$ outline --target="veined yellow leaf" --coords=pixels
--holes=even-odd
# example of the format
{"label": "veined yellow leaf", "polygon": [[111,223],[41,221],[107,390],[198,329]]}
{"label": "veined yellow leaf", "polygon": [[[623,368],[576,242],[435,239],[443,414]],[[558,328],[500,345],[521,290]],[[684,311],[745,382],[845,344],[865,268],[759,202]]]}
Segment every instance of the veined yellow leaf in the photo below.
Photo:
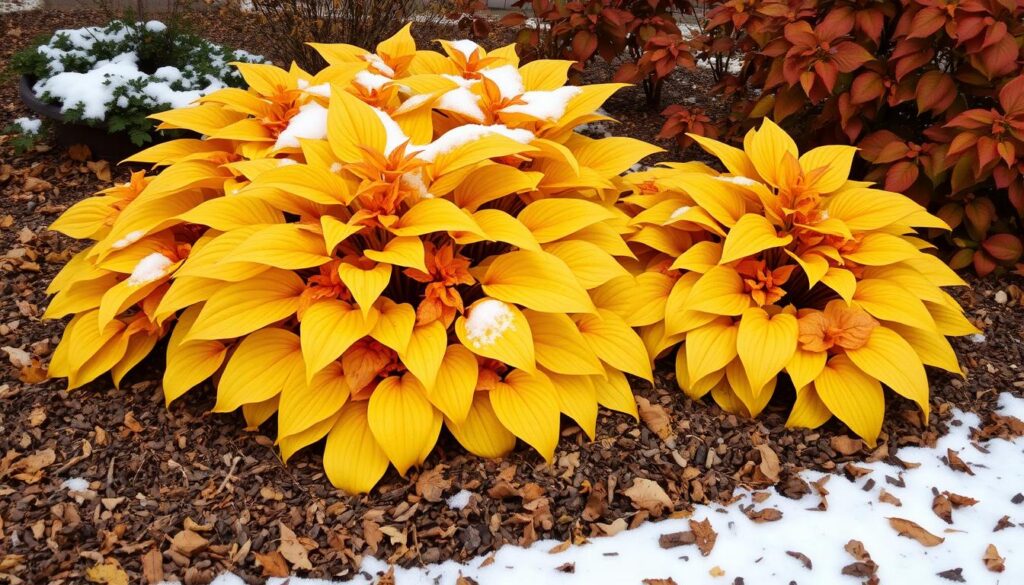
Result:
{"label": "veined yellow leaf", "polygon": [[921,254],[915,246],[901,237],[881,232],[866,234],[861,241],[854,252],[843,253],[844,258],[865,266],[882,266],[896,263]]}
{"label": "veined yellow leaf", "polygon": [[637,333],[630,328],[622,318],[610,311],[598,309],[597,314],[583,314],[574,316],[576,323],[584,339],[597,356],[606,363],[617,369],[637,376],[653,383],[653,375],[651,367],[651,360],[642,341]]}
{"label": "veined yellow leaf", "polygon": [[458,425],[465,421],[471,407],[478,378],[478,365],[476,357],[467,349],[461,345],[449,345],[446,351],[438,372],[434,387],[427,394],[428,398],[447,418]]}
{"label": "veined yellow leaf", "polygon": [[232,254],[222,259],[219,263],[246,262],[264,264],[278,268],[293,270],[316,267],[328,262],[332,259],[327,253],[323,236],[303,225],[291,223],[267,226],[252,234],[239,245]]}
{"label": "veined yellow leaf", "polygon": [[754,131],[748,147],[745,140],[745,149],[754,167],[762,178],[770,184],[777,187],[786,184],[782,169],[786,154],[793,158],[793,163],[797,163],[798,149],[792,138],[768,118],[763,118],[761,126],[758,130]]}
{"label": "veined yellow leaf", "polygon": [[251,235],[263,227],[261,226],[250,226],[219,234],[205,236],[198,241],[188,258],[175,274],[176,280],[185,277],[194,277],[211,278],[223,281],[235,282],[248,279],[268,270],[269,266],[253,263],[238,263],[220,264],[220,261],[230,254]]}
{"label": "veined yellow leaf", "polygon": [[688,373],[687,377],[691,384],[698,381],[715,372],[724,368],[738,356],[737,343],[739,329],[732,319],[727,317],[720,317],[711,322],[688,332],[685,345],[686,362],[688,366]]}
{"label": "veined yellow leaf", "polygon": [[515,218],[503,211],[496,209],[486,209],[473,212],[473,218],[485,234],[483,238],[467,234],[462,234],[456,239],[460,245],[484,240],[505,242],[524,250],[540,251],[541,247],[532,233]]}
{"label": "veined yellow leaf", "polygon": [[829,409],[821,399],[813,385],[807,385],[796,391],[796,399],[786,423],[786,428],[816,428],[828,421],[832,415]]}
{"label": "veined yellow leaf", "polygon": [[516,217],[536,238],[542,244],[557,240],[588,226],[615,217],[612,212],[600,204],[581,199],[551,198],[534,201],[529,204]]}
{"label": "veined yellow leaf", "polygon": [[[784,251],[798,263],[808,280],[808,286],[812,287],[819,282],[828,273],[830,266],[827,259],[820,255],[809,251],[800,256],[788,250]],[[852,297],[852,288],[849,295]]]}
{"label": "veined yellow leaf", "polygon": [[544,250],[560,258],[572,271],[582,286],[588,290],[601,285],[614,278],[630,274],[614,258],[595,245],[581,240],[564,239],[560,241],[544,244]]}
{"label": "veined yellow leaf", "polygon": [[857,282],[857,287],[853,299],[870,314],[879,319],[894,321],[915,327],[935,330],[936,324],[922,301],[902,287],[894,283],[878,279],[864,279]]}
{"label": "veined yellow leaf", "polygon": [[916,328],[893,322],[885,322],[884,325],[895,332],[909,343],[924,364],[938,367],[955,374],[964,375],[955,352],[947,339],[941,334],[935,331]]}
{"label": "veined yellow leaf", "polygon": [[703,241],[695,244],[682,254],[677,257],[675,261],[671,264],[670,269],[677,270],[675,269],[697,272],[702,274],[721,263],[722,251],[722,244],[708,241]]}
{"label": "veined yellow leaf", "polygon": [[492,298],[485,298],[473,303],[468,309],[465,316],[458,317],[454,328],[460,342],[473,353],[486,358],[491,358],[531,373],[536,370],[534,345],[530,325],[521,311],[513,305]]}
{"label": "veined yellow leaf", "polygon": [[524,86],[528,91],[549,91],[564,86],[568,76],[568,71],[574,61],[569,60],[557,60],[539,59],[525,64],[519,69],[519,73],[522,78]]}
{"label": "veined yellow leaf", "polygon": [[381,251],[367,249],[363,251],[364,256],[373,261],[417,269],[422,272],[428,272],[425,263],[425,254],[423,241],[419,237],[413,236],[400,236],[393,238],[386,243]]}
{"label": "veined yellow leaf", "polygon": [[282,93],[295,86],[295,82],[287,71],[273,65],[242,62],[234,62],[230,64],[236,67],[245,80],[247,85],[261,95],[270,97]]}
{"label": "veined yellow leaf", "polygon": [[538,173],[530,173],[519,170],[511,166],[499,164],[486,164],[474,169],[454,189],[454,201],[457,206],[475,212],[484,204],[507,195],[535,189],[542,176]]}
{"label": "veined yellow leaf", "polygon": [[87,311],[98,308],[105,293],[117,284],[120,277],[117,273],[102,273],[96,278],[75,280],[55,296],[48,305],[44,315],[44,319],[59,319],[68,315]]}
{"label": "veined yellow leaf", "polygon": [[814,385],[819,397],[829,410],[867,443],[869,447],[874,448],[880,431],[884,414],[884,397],[881,385],[876,379],[860,370],[846,355],[838,355],[831,358],[815,381]]}
{"label": "veined yellow leaf", "polygon": [[[451,150],[437,154],[433,161],[435,171],[439,175],[448,174],[461,169],[472,166],[489,159],[513,155],[535,150],[533,147],[495,132],[484,131],[484,135],[472,141],[462,144]],[[444,139],[444,135],[436,140],[440,141]]]}
{"label": "veined yellow leaf", "polygon": [[566,264],[549,253],[520,250],[500,255],[490,264],[480,281],[486,294],[494,298],[543,312],[564,313],[591,313],[595,309],[585,289],[579,284]]}
{"label": "veined yellow leaf", "polygon": [[227,354],[227,347],[219,341],[204,341],[182,342],[200,312],[201,306],[189,307],[182,315],[172,333],[167,347],[166,362],[163,378],[163,390],[165,405],[169,406],[175,400],[197,385],[211,376],[220,368]]}
{"label": "veined yellow leaf", "polygon": [[365,227],[361,225],[350,225],[341,221],[335,217],[324,215],[321,219],[321,226],[324,236],[327,252],[332,253],[337,246],[351,236],[361,231]]}
{"label": "veined yellow leaf", "polygon": [[755,417],[759,415],[771,398],[777,383],[777,378],[772,377],[764,387],[757,389],[753,389],[750,383],[749,378],[741,361],[737,357],[725,369],[726,379],[731,390],[743,405],[748,416]]}
{"label": "veined yellow leaf", "polygon": [[414,327],[405,351],[398,352],[404,364],[423,386],[428,393],[432,391],[447,348],[447,334],[444,326],[438,321],[434,321],[427,324]]}
{"label": "veined yellow leaf", "polygon": [[731,227],[746,213],[747,207],[746,200],[739,186],[719,180],[715,177],[704,173],[689,172],[665,178],[662,181],[667,187],[683,191],[693,199],[699,209],[706,211],[720,224]]}
{"label": "veined yellow leaf", "polygon": [[334,415],[312,425],[300,432],[287,436],[279,437],[278,441],[278,445],[281,451],[282,462],[287,463],[290,458],[298,451],[303,448],[312,444],[326,436],[336,423],[340,415],[340,411]]}
{"label": "veined yellow leaf", "polygon": [[744,292],[743,280],[735,269],[727,266],[718,266],[713,268],[696,280],[691,289],[687,298],[686,308],[692,311],[699,311],[718,315],[737,316],[754,304],[751,297]]}
{"label": "veined yellow leaf", "polygon": [[117,216],[112,204],[118,201],[117,197],[107,196],[95,196],[78,202],[68,209],[56,220],[51,225],[49,229],[59,232],[76,239],[85,239],[100,236],[107,228],[107,222]]}
{"label": "veined yellow leaf", "polygon": [[789,362],[786,366],[786,370],[790,377],[795,388],[803,388],[809,386],[825,366],[827,358],[827,352],[812,352],[797,348]]}
{"label": "veined yellow leaf", "polygon": [[597,395],[591,376],[558,374],[553,372],[545,372],[555,389],[560,411],[576,421],[591,440],[595,438],[598,409]]}
{"label": "veined yellow leaf", "polygon": [[856,151],[855,147],[843,145],[827,145],[812,149],[799,157],[798,161],[805,176],[814,175],[816,170],[818,174],[812,186],[821,194],[827,194],[837,190],[847,182]]}
{"label": "veined yellow leaf", "polygon": [[925,209],[905,195],[869,188],[858,187],[843,190],[832,196],[828,203],[827,210],[830,217],[840,220],[853,232],[867,232],[877,230],[899,222],[909,215]]}
{"label": "veined yellow leaf", "polygon": [[740,217],[725,239],[719,264],[726,264],[769,249],[782,247],[788,245],[792,240],[792,235],[779,236],[775,227],[762,215],[749,213]]}
{"label": "veined yellow leaf", "polygon": [[626,171],[640,160],[654,153],[663,152],[662,148],[637,139],[626,137],[607,137],[586,142],[574,152],[579,165],[591,168],[600,176],[605,178],[617,176]]}
{"label": "veined yellow leaf", "polygon": [[[230,412],[245,404],[261,402],[278,395],[282,390],[291,376],[305,379],[299,337],[288,331],[278,328],[266,328],[251,334],[242,341],[229,360],[217,388],[217,401],[212,412]],[[202,317],[200,313],[196,325]]]}
{"label": "veined yellow leaf", "polygon": [[975,334],[980,332],[964,315],[962,309],[947,295],[949,301],[945,303],[939,303],[924,301],[925,306],[935,322],[937,332],[945,336],[958,336]]}
{"label": "veined yellow leaf", "polygon": [[400,354],[405,352],[412,334],[416,319],[415,309],[407,303],[398,304],[383,296],[375,305],[379,313],[379,317],[370,333],[371,337]]}
{"label": "veined yellow leaf", "polygon": [[245,113],[228,110],[215,103],[199,104],[195,107],[174,109],[150,115],[149,117],[162,122],[157,129],[182,129],[191,130],[202,135],[212,135],[222,128],[247,117]]}
{"label": "veined yellow leaf", "polygon": [[519,370],[514,370],[489,393],[494,412],[504,427],[536,449],[547,462],[552,462],[559,436],[560,412],[554,389],[549,378],[539,371],[532,374]]}
{"label": "veined yellow leaf", "polygon": [[928,398],[929,389],[926,372],[913,347],[896,332],[883,326],[878,326],[873,329],[867,343],[858,349],[846,350],[846,354],[859,369],[890,387],[899,394],[917,403],[923,412],[926,424],[930,412]]}
{"label": "veined yellow leaf", "polygon": [[820,279],[821,283],[830,288],[839,295],[842,299],[848,303],[852,302],[858,286],[857,279],[851,271],[845,269],[834,267],[830,267]]}
{"label": "veined yellow leaf", "polygon": [[528,322],[532,334],[537,362],[552,372],[568,375],[604,375],[604,369],[596,355],[589,347],[576,325],[567,315],[559,313],[544,313],[526,309],[523,314]]}
{"label": "veined yellow leaf", "polygon": [[299,297],[304,289],[304,283],[294,272],[275,269],[271,269],[255,277],[225,286],[214,293],[205,304],[186,340],[225,339],[239,337],[293,315],[299,306]]}
{"label": "veined yellow leaf", "polygon": [[486,458],[496,458],[504,456],[514,449],[517,437],[505,427],[496,415],[492,406],[489,392],[476,392],[465,420],[459,423],[446,418],[446,425],[462,446],[475,455]]}
{"label": "veined yellow leaf", "polygon": [[242,404],[242,410],[243,416],[246,422],[245,430],[250,431],[256,431],[259,427],[273,416],[277,412],[279,401],[279,394],[260,402]]}
{"label": "veined yellow leaf", "polygon": [[447,199],[433,198],[420,200],[407,211],[395,225],[388,229],[397,236],[416,236],[436,232],[465,232],[484,238],[486,234],[468,213]]}
{"label": "veined yellow leaf", "polygon": [[257,193],[263,193],[270,189],[277,189],[311,203],[327,206],[343,204],[349,204],[354,196],[344,179],[328,169],[309,164],[296,164],[279,166],[275,163],[273,167],[259,174],[250,185],[240,192],[240,196],[253,196]]}
{"label": "veined yellow leaf", "polygon": [[394,376],[382,379],[370,397],[367,415],[369,426],[375,439],[403,478],[409,468],[419,463],[421,453],[430,451],[437,439],[434,422],[436,414],[433,406],[427,398],[423,387],[414,376],[407,374],[401,378]]}
{"label": "veined yellow leaf", "polygon": [[378,313],[374,310],[365,315],[361,311],[351,308],[344,302],[332,299],[326,299],[314,303],[303,312],[300,327],[301,346],[306,370],[306,380],[309,381],[324,368],[336,360],[354,343],[371,332],[375,326],[378,318]]}
{"label": "veined yellow leaf", "polygon": [[737,176],[743,176],[755,180],[761,179],[746,153],[741,149],[726,144],[697,134],[687,134],[692,138],[707,152],[720,160],[730,174]]}
{"label": "veined yellow leaf", "polygon": [[796,319],[792,314],[781,313],[771,316],[762,308],[751,308],[744,311],[739,322],[736,346],[738,355],[755,395],[789,363],[797,348],[798,328]]}
{"label": "veined yellow leaf", "polygon": [[124,376],[150,353],[155,345],[161,337],[160,333],[137,332],[132,334],[128,340],[127,350],[124,355],[111,370],[111,375],[116,389],[120,387],[120,383]]}
{"label": "veined yellow leaf", "polygon": [[[303,379],[289,378],[280,395],[278,419],[278,443],[283,438],[303,432],[312,426],[336,415],[347,400],[350,394],[340,362],[333,362],[313,376],[309,382]],[[325,428],[321,437],[328,432]]]}
{"label": "veined yellow leaf", "polygon": [[331,89],[331,97],[328,108],[328,140],[332,149],[339,160],[350,163],[359,162],[363,159],[364,148],[381,153],[386,153],[387,137],[384,125],[374,108],[360,100],[355,96],[335,84]]}
{"label": "veined yellow leaf", "polygon": [[[161,299],[155,312],[156,319],[163,319],[170,316],[179,310],[204,301],[211,297],[215,292],[227,285],[223,281],[207,278],[187,276],[173,279],[168,290]],[[180,327],[180,323],[175,328],[176,332]]]}
{"label": "veined yellow leaf", "polygon": [[338,267],[339,276],[342,281],[351,292],[364,315],[368,315],[374,304],[390,282],[392,271],[392,265],[380,262],[367,270],[353,264],[342,262]]}
{"label": "veined yellow leaf", "polygon": [[372,489],[387,470],[389,458],[375,439],[368,422],[367,401],[349,401],[343,407],[335,424],[328,434],[323,461],[325,471],[329,479],[334,486],[351,494],[365,493]]}

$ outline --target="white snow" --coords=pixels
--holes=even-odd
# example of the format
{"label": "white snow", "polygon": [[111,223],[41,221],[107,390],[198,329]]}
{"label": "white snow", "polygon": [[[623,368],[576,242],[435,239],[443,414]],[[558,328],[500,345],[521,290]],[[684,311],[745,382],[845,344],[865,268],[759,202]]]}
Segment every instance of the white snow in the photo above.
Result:
{"label": "white snow", "polygon": [[[1024,437],[1009,441],[994,439],[983,444],[985,454],[970,440],[970,428],[980,423],[978,416],[955,411],[949,434],[939,439],[935,448],[902,447],[897,454],[902,461],[921,466],[905,470],[880,462],[856,464],[871,471],[852,481],[839,473],[801,472],[800,477],[809,483],[828,476],[825,512],[817,510],[822,498],[814,492],[794,501],[768,489],[764,501],[754,502],[751,493],[740,491],[738,500],[728,505],[696,505],[691,518],[698,521],[708,520],[717,534],[717,542],[706,558],[692,544],[663,550],[658,543],[659,535],[690,530],[687,518],[642,523],[638,528],[570,547],[559,553],[550,552],[559,541],[538,541],[528,548],[506,545],[493,554],[463,564],[452,561],[410,569],[394,568],[396,585],[454,585],[460,575],[488,585],[518,585],[524,582],[553,585],[592,585],[596,583],[638,583],[643,579],[673,579],[678,583],[732,583],[741,576],[746,583],[786,585],[791,582],[854,585],[865,579],[842,575],[842,568],[856,561],[843,548],[851,540],[859,540],[877,565],[880,583],[949,585],[938,573],[960,567],[964,581],[973,585],[1007,585],[1024,583],[1024,509],[1010,501],[1024,486]],[[933,489],[975,498],[978,504],[952,510],[953,523],[948,525],[932,511]],[[888,517],[911,520],[945,541],[927,548],[911,538],[901,536],[889,525]],[[365,556],[360,570],[347,584],[368,585],[389,569],[385,561]],[[777,508],[784,516],[776,522],[754,523],[743,511],[753,505],[754,509]],[[989,572],[981,559],[990,543],[1006,561],[1004,573]],[[1024,400],[1003,392],[998,399],[1003,414],[1024,415]],[[974,476],[951,469],[943,460],[950,448],[973,467]],[[292,578],[290,585],[328,585],[327,581]],[[899,506],[879,500],[882,489],[902,501]],[[787,551],[804,554],[813,562],[810,570]],[[993,530],[1004,514],[1017,526]],[[574,564],[574,573],[556,569],[566,563]],[[717,567],[725,574],[715,579],[709,572]],[[285,579],[269,579],[266,585],[281,585]],[[236,581],[223,581],[218,585],[233,585]]]}
{"label": "white snow", "polygon": [[147,31],[157,33],[165,31],[167,27],[163,22],[152,20],[145,23],[145,27]]}
{"label": "white snow", "polygon": [[385,154],[389,155],[395,148],[410,140],[398,124],[389,114],[378,108],[373,108],[376,113],[383,124],[386,132],[386,139]]}
{"label": "white snow", "polygon": [[159,279],[164,276],[167,268],[173,264],[173,261],[165,255],[159,252],[153,252],[143,258],[138,262],[127,280],[128,286],[140,286]]}
{"label": "white snow", "polygon": [[41,8],[43,5],[43,0],[0,0],[0,14],[6,13],[21,12],[33,10]]}
{"label": "white snow", "polygon": [[530,143],[534,138],[533,133],[523,129],[510,129],[503,125],[493,125],[489,126],[470,124],[453,128],[428,145],[424,146],[417,156],[424,161],[432,162],[439,156],[447,153],[462,145],[493,135],[501,135],[524,144]]}
{"label": "white snow", "polygon": [[123,249],[138,241],[140,239],[145,235],[145,231],[141,230],[135,230],[127,234],[122,238],[118,240],[111,245],[111,249],[118,250]]}
{"label": "white snow", "polygon": [[89,483],[86,479],[79,477],[73,477],[66,480],[62,483],[62,487],[70,491],[76,491],[81,492],[89,489]]}
{"label": "white snow", "polygon": [[717,180],[742,186],[747,187],[755,185],[758,182],[744,176],[720,176],[715,177]]}
{"label": "white snow", "polygon": [[573,86],[565,86],[549,91],[531,91],[523,93],[520,97],[525,103],[506,107],[501,111],[509,113],[521,113],[539,119],[549,121],[556,121],[564,115],[568,102],[574,97],[581,93],[580,88]]}
{"label": "white snow", "polygon": [[381,57],[374,53],[368,53],[362,56],[362,58],[369,63],[372,68],[376,69],[379,73],[388,77],[394,77],[395,72]]}
{"label": "white snow", "polygon": [[394,81],[389,77],[369,72],[364,70],[357,73],[354,78],[354,82],[359,85],[370,91],[379,90],[386,84]]}
{"label": "white snow", "polygon": [[513,322],[514,316],[508,305],[502,301],[488,298],[481,301],[470,308],[464,324],[467,340],[476,348],[493,345],[509,330],[514,331],[515,327]]}
{"label": "white snow", "polygon": [[441,76],[446,79],[452,81],[462,88],[469,88],[478,83],[479,83],[479,79],[467,79],[461,76],[448,74],[442,74]]}
{"label": "white snow", "polygon": [[[245,585],[245,581],[241,579],[241,578],[229,573],[224,573],[213,580],[209,585]],[[293,584],[296,581],[292,580]]]}
{"label": "white snow", "polygon": [[299,139],[323,139],[327,137],[327,131],[328,109],[315,102],[310,102],[302,107],[289,121],[288,126],[279,134],[274,149],[289,148],[300,148]]}
{"label": "white snow", "polygon": [[482,122],[484,119],[484,113],[478,104],[480,97],[468,89],[460,87],[456,89],[449,91],[442,95],[435,105],[439,109],[456,113],[477,122]]}
{"label": "white snow", "polygon": [[400,179],[402,184],[407,187],[416,191],[420,199],[427,199],[435,197],[429,190],[424,181],[421,170],[417,169],[417,170],[403,174]]}
{"label": "white snow", "polygon": [[325,83],[311,86],[306,81],[306,87],[302,88],[307,93],[324,97],[329,98],[331,97],[331,89],[329,83]]}
{"label": "white snow", "polygon": [[480,74],[493,82],[498,86],[501,97],[508,99],[522,94],[526,91],[522,78],[517,68],[511,65],[505,65],[497,68],[481,70]]}
{"label": "white snow", "polygon": [[446,502],[450,509],[460,510],[466,507],[469,503],[473,493],[467,490],[463,489],[446,499]]}
{"label": "white snow", "polygon": [[986,336],[981,333],[971,334],[968,338],[971,342],[978,344],[985,343],[986,341]]}
{"label": "white snow", "polygon": [[14,120],[13,125],[19,128],[21,133],[28,135],[35,135],[40,133],[42,125],[42,120],[37,118],[20,117]]}
{"label": "white snow", "polygon": [[681,206],[673,211],[670,216],[670,219],[677,219],[688,211],[693,208],[690,206]]}
{"label": "white snow", "polygon": [[467,60],[479,49],[481,48],[478,44],[471,40],[467,39],[458,39],[460,40],[451,41],[450,43],[453,48],[463,54]]}

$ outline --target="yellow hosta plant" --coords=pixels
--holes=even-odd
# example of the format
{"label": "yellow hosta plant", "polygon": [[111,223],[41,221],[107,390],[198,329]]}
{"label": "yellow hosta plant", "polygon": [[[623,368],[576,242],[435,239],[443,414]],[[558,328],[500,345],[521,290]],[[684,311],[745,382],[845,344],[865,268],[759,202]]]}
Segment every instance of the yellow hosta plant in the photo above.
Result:
{"label": "yellow hosta plant", "polygon": [[745,135],[743,150],[695,135],[694,139],[720,160],[727,172],[721,174],[700,163],[682,163],[626,176],[631,194],[623,199],[637,211],[632,223],[638,230],[629,237],[649,272],[645,277],[662,282],[663,321],[640,329],[652,355],[662,353],[677,343],[676,374],[679,386],[694,400],[709,393],[726,410],[755,417],[765,406],[783,377],[792,383],[797,396],[787,424],[815,428],[834,415],[873,446],[880,431],[884,413],[883,385],[916,403],[927,419],[929,407],[925,364],[961,374],[956,356],[945,337],[976,333],[953,298],[940,288],[966,284],[938,258],[925,252],[930,246],[915,235],[914,228],[949,228],[907,197],[847,179],[856,149],[846,146],[824,146],[800,155],[792,138],[767,119],[760,128]]}
{"label": "yellow hosta plant", "polygon": [[623,171],[657,148],[629,138],[586,139],[573,128],[601,117],[594,112],[620,85],[564,86],[569,61],[536,61],[520,67],[512,46],[488,52],[469,41],[441,42],[444,53],[416,49],[408,27],[370,52],[348,45],[314,45],[330,65],[316,74],[266,65],[236,64],[250,88],[218,90],[191,107],[155,115],[165,129],[191,130],[203,138],[173,140],[150,148],[130,159],[162,169],[73,206],[52,227],[73,237],[94,240],[54,279],[48,318],[73,315],[49,370],[76,388],[111,370],[116,382],[166,337],[165,397],[168,404],[209,378],[216,382],[216,412],[242,411],[251,428],[277,415],[278,443],[284,459],[326,436],[324,467],[332,483],[352,493],[370,490],[392,464],[401,474],[426,460],[444,425],[467,450],[485,457],[502,456],[521,439],[550,461],[559,436],[560,416],[566,413],[593,437],[598,404],[636,415],[625,373],[651,379],[650,355],[632,326],[635,306],[607,292],[635,281],[618,260],[634,258],[623,236],[631,232],[628,217],[617,205]]}

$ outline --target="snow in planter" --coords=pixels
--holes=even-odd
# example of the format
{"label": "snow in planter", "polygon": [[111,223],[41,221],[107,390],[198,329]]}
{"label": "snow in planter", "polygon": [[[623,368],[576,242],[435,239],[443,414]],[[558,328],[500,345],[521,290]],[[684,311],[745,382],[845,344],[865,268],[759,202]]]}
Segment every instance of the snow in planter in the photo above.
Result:
{"label": "snow in planter", "polygon": [[35,80],[31,90],[40,99],[59,106],[66,120],[107,127],[110,132],[128,131],[137,145],[147,141],[153,124],[146,116],[160,111],[188,106],[204,95],[225,87],[240,87],[245,84],[237,70],[228,64],[236,61],[258,63],[266,61],[261,57],[239,50],[232,50],[193,35],[181,33],[159,21],[129,23],[117,19],[106,26],[59,30],[46,42],[17,54],[12,61],[16,71]]}

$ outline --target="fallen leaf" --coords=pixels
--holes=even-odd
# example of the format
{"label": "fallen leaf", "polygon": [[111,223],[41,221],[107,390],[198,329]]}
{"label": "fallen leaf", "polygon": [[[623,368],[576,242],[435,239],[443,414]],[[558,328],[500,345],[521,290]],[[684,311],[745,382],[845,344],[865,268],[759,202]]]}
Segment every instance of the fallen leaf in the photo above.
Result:
{"label": "fallen leaf", "polygon": [[172,538],[171,547],[172,550],[184,556],[189,557],[195,553],[205,550],[209,544],[209,541],[197,533],[188,529],[179,532]]}
{"label": "fallen leaf", "polygon": [[23,349],[9,346],[5,346],[1,348],[6,353],[11,364],[17,368],[22,368],[31,365],[32,361],[32,357],[31,354]]}
{"label": "fallen leaf", "polygon": [[93,566],[86,570],[86,578],[89,582],[105,585],[128,585],[128,577],[125,571],[119,566],[113,563],[104,563]]}
{"label": "fallen leaf", "polygon": [[952,524],[952,504],[948,497],[943,494],[939,494],[934,497],[932,504],[932,509],[934,513],[948,524]]}
{"label": "fallen leaf", "polygon": [[696,543],[702,555],[706,557],[711,553],[717,539],[717,535],[708,519],[698,522],[690,518],[689,523],[690,528],[693,532],[696,538]]}
{"label": "fallen leaf", "polygon": [[596,523],[597,527],[607,536],[613,536],[625,530],[629,526],[624,518],[618,518],[609,524],[601,523]]}
{"label": "fallen leaf", "polygon": [[262,486],[260,489],[260,494],[264,499],[274,501],[280,501],[284,499],[284,494],[280,491],[270,486]]}
{"label": "fallen leaf", "polygon": [[1005,558],[1001,557],[997,549],[994,545],[990,544],[987,547],[983,556],[983,560],[987,569],[992,572],[1003,572],[1005,569]]}
{"label": "fallen leaf", "polygon": [[937,575],[947,580],[960,583],[966,582],[962,574],[962,568],[956,568],[937,573]]}
{"label": "fallen leaf", "polygon": [[56,453],[52,448],[48,448],[24,457],[14,462],[7,471],[13,474],[14,478],[29,484],[37,483],[43,476],[42,470],[51,465],[56,461]]}
{"label": "fallen leaf", "polygon": [[668,495],[664,490],[657,482],[643,478],[635,478],[632,486],[622,492],[629,497],[635,508],[646,510],[655,516],[660,516],[665,508],[671,509],[673,505],[672,501]]}
{"label": "fallen leaf", "polygon": [[71,160],[78,162],[85,162],[91,158],[91,150],[86,144],[73,144],[68,149],[68,155]]}
{"label": "fallen leaf", "polygon": [[716,565],[709,570],[709,574],[713,577],[720,577],[725,575],[725,571],[720,567]]}
{"label": "fallen leaf", "polygon": [[800,561],[804,568],[811,570],[813,566],[811,559],[804,554],[800,552],[794,551],[787,551],[786,554]]}
{"label": "fallen leaf", "polygon": [[287,563],[279,551],[276,550],[266,554],[258,553],[254,553],[257,564],[262,567],[262,576],[267,577],[288,577],[290,573]]}
{"label": "fallen leaf", "polygon": [[954,508],[968,507],[979,503],[976,499],[947,491],[943,493],[950,501]]}
{"label": "fallen leaf", "polygon": [[109,161],[104,160],[97,161],[90,161],[86,162],[86,165],[100,181],[109,182],[112,180],[112,175]]}
{"label": "fallen leaf", "polygon": [[845,456],[856,454],[861,450],[863,443],[860,439],[850,437],[845,435],[835,436],[830,439],[830,445],[832,449]]}
{"label": "fallen leaf", "polygon": [[643,585],[679,585],[671,578],[649,578],[642,581]]}
{"label": "fallen leaf", "polygon": [[199,524],[190,517],[186,517],[183,523],[183,528],[197,532],[210,532],[216,525],[212,522],[205,524]]}
{"label": "fallen leaf", "polygon": [[452,485],[451,481],[444,477],[445,465],[440,464],[430,469],[422,472],[419,476],[415,485],[416,494],[422,497],[429,502],[438,502],[442,500],[444,491],[448,490]]}
{"label": "fallen leaf", "polygon": [[681,531],[679,532],[664,534],[659,536],[659,546],[664,549],[668,549],[686,545],[692,545],[696,543],[696,536],[693,531]]}
{"label": "fallen leaf", "polygon": [[777,454],[766,444],[761,444],[756,446],[761,456],[761,461],[757,469],[763,477],[763,479],[773,484],[779,482],[780,463]]}
{"label": "fallen leaf", "polygon": [[903,506],[901,500],[890,493],[883,488],[879,494],[879,501],[890,504],[899,507]]}
{"label": "fallen leaf", "polygon": [[477,581],[471,578],[463,576],[461,573],[461,571],[456,580],[455,585],[479,585]]}
{"label": "fallen leaf", "polygon": [[124,426],[134,433],[139,433],[143,431],[143,427],[136,419],[133,411],[128,411],[124,416],[123,422]]}
{"label": "fallen leaf", "polygon": [[164,576],[162,555],[158,549],[154,548],[142,556],[142,567],[143,579],[147,585],[155,585],[164,581]]}
{"label": "fallen leaf", "polygon": [[41,406],[35,408],[30,412],[27,423],[30,428],[34,428],[40,426],[48,418],[45,409]]}
{"label": "fallen leaf", "polygon": [[308,558],[308,552],[292,530],[283,523],[279,522],[279,526],[281,538],[278,550],[285,559],[290,563],[293,568],[307,570],[311,570],[312,566]]}
{"label": "fallen leaf", "polygon": [[1008,515],[1005,515],[997,521],[996,525],[993,529],[993,532],[997,532],[1007,528],[1014,527],[1016,526],[1010,519]]}
{"label": "fallen leaf", "polygon": [[783,513],[779,510],[775,508],[763,508],[759,510],[755,510],[752,506],[744,511],[747,517],[756,523],[773,522],[782,519]]}
{"label": "fallen leaf", "polygon": [[947,454],[948,466],[953,469],[970,475],[974,475],[973,471],[967,463],[962,460],[957,452],[947,448]]}
{"label": "fallen leaf", "polygon": [[636,400],[640,417],[646,426],[659,437],[665,441],[674,435],[670,418],[665,408],[658,404],[653,404],[645,398],[638,396]]}
{"label": "fallen leaf", "polygon": [[572,574],[575,573],[575,563],[571,562],[567,562],[554,569],[560,572]]}
{"label": "fallen leaf", "polygon": [[929,532],[916,523],[906,519],[895,517],[889,517],[888,519],[891,527],[897,531],[902,536],[912,538],[924,546],[929,547],[935,546],[945,541],[944,538],[935,535]]}

